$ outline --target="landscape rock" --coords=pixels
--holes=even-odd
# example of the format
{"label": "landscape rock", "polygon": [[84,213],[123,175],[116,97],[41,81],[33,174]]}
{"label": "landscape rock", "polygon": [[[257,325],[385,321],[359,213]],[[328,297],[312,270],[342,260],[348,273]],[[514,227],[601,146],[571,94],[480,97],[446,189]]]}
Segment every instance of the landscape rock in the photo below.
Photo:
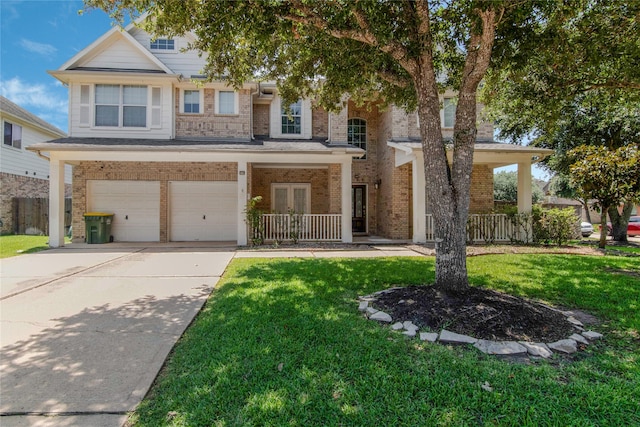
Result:
{"label": "landscape rock", "polygon": [[444,329],[440,332],[439,341],[446,343],[457,344],[473,344],[477,342],[477,339],[466,335],[458,334]]}
{"label": "landscape rock", "polygon": [[522,341],[518,343],[526,348],[529,355],[546,358],[550,358],[553,353],[546,344],[542,343],[522,342]]}
{"label": "landscape rock", "polygon": [[386,313],[381,311],[377,311],[369,317],[369,319],[378,321],[382,322],[391,323],[392,319],[390,315]]}
{"label": "landscape rock", "polygon": [[408,331],[412,330],[415,331],[419,329],[419,327],[414,324],[410,321],[404,321],[403,324],[403,328]]}
{"label": "landscape rock", "polygon": [[577,350],[577,342],[572,339],[564,339],[552,343],[548,343],[547,346],[551,349],[555,351],[564,353],[569,354],[575,353]]}
{"label": "landscape rock", "polygon": [[392,330],[398,330],[403,329],[403,324],[400,322],[396,322],[391,326]]}
{"label": "landscape rock", "polygon": [[597,332],[588,330],[590,331],[586,331],[582,332],[582,335],[588,339],[591,340],[595,340],[600,339],[604,336],[603,335]]}
{"label": "landscape rock", "polygon": [[528,349],[516,342],[510,341],[499,341],[483,340],[479,340],[473,345],[481,351],[487,354],[498,355],[511,355],[526,354]]}
{"label": "landscape rock", "polygon": [[420,340],[425,341],[431,342],[435,342],[436,341],[438,337],[438,333],[425,332],[421,332],[419,335]]}
{"label": "landscape rock", "polygon": [[369,303],[368,301],[361,301],[359,304],[359,311],[363,312],[366,311],[367,308]]}
{"label": "landscape rock", "polygon": [[372,315],[380,311],[372,307],[368,307],[366,308],[366,312],[368,315]]}
{"label": "landscape rock", "polygon": [[569,316],[568,318],[567,316],[567,320],[574,325],[581,327],[585,326],[583,324],[583,323],[574,317],[573,316]]}
{"label": "landscape rock", "polygon": [[411,330],[407,330],[403,331],[403,334],[410,337],[415,337],[416,335],[416,330],[414,329],[409,329]]}
{"label": "landscape rock", "polygon": [[589,345],[589,341],[584,337],[581,335],[577,334],[573,334],[568,338],[572,339],[577,342],[585,345]]}

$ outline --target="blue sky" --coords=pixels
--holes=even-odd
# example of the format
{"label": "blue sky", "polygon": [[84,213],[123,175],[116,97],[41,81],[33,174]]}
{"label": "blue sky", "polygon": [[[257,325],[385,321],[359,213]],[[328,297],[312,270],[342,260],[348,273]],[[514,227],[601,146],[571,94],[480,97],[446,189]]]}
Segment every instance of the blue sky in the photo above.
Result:
{"label": "blue sky", "polygon": [[67,122],[67,89],[46,72],[56,69],[112,27],[112,21],[107,14],[99,10],[86,11],[80,16],[77,11],[84,9],[82,1],[60,0],[37,0],[15,1],[0,0],[0,93],[10,100],[66,132],[68,127]]}
{"label": "blue sky", "polygon": [[[67,116],[68,102],[67,90],[54,78],[48,74],[46,70],[55,70],[111,28],[114,22],[102,10],[89,10],[80,15],[78,12],[83,9],[83,2],[74,0],[30,0],[18,1],[0,0],[0,92],[3,96],[66,132],[68,128]],[[532,169],[534,177],[544,179],[546,173],[535,165]],[[514,165],[498,170],[517,170]]]}

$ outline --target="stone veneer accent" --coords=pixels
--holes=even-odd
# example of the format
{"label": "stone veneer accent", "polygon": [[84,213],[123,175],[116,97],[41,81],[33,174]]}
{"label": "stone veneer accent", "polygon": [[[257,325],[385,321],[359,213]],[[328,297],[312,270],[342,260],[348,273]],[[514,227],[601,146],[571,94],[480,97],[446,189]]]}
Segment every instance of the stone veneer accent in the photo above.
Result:
{"label": "stone veneer accent", "polygon": [[83,215],[87,209],[87,180],[123,180],[160,181],[160,242],[166,242],[168,234],[168,181],[237,181],[237,164],[229,162],[221,163],[210,163],[198,162],[191,163],[169,162],[165,163],[149,162],[106,162],[93,161],[89,162],[82,162],[73,168],[73,242],[84,242],[84,224]]}
{"label": "stone veneer accent", "polygon": [[[13,198],[49,198],[49,181],[47,180],[1,172],[0,175],[0,218],[2,222],[0,229],[0,233],[10,233],[14,232],[13,217]],[[71,184],[65,184],[65,198],[71,197]]]}
{"label": "stone veneer accent", "polygon": [[249,126],[252,103],[250,92],[248,89],[238,90],[238,114],[234,115],[225,115],[215,114],[215,108],[214,104],[215,96],[215,89],[204,89],[204,99],[203,112],[200,114],[190,114],[180,113],[180,89],[176,89],[175,95],[176,129],[176,137],[205,137],[250,139],[250,130]]}

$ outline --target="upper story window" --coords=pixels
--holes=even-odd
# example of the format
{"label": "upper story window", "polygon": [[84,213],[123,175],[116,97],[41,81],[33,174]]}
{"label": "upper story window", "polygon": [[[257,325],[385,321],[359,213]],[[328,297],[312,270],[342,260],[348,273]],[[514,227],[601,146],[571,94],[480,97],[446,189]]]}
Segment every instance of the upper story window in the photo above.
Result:
{"label": "upper story window", "polygon": [[230,115],[237,114],[237,106],[236,93],[233,91],[216,91],[216,114],[225,114]]}
{"label": "upper story window", "polygon": [[150,49],[155,50],[168,50],[172,51],[175,50],[175,41],[172,39],[165,39],[159,38],[161,39],[157,39],[150,42]]}
{"label": "upper story window", "polygon": [[453,128],[454,126],[455,120],[456,106],[454,98],[444,98],[443,107],[443,120],[442,125],[446,128]]}
{"label": "upper story window", "polygon": [[5,121],[4,124],[4,137],[3,141],[5,145],[20,149],[22,141],[22,127],[18,125],[10,123]]}
{"label": "upper story window", "polygon": [[200,113],[200,90],[184,90],[184,96],[183,113]]}
{"label": "upper story window", "polygon": [[302,110],[302,105],[301,101],[297,101],[289,106],[289,112],[283,106],[281,109],[281,122],[282,126],[281,130],[282,134],[302,134],[301,126]]}
{"label": "upper story window", "polygon": [[[367,132],[366,121],[358,118],[348,119],[348,129],[347,127],[348,136],[347,134],[348,143],[354,146],[363,149],[366,153],[367,145]],[[366,159],[366,155],[360,159]]]}
{"label": "upper story window", "polygon": [[146,127],[147,119],[147,86],[137,85],[111,85],[99,84],[95,86],[95,126],[116,127]]}

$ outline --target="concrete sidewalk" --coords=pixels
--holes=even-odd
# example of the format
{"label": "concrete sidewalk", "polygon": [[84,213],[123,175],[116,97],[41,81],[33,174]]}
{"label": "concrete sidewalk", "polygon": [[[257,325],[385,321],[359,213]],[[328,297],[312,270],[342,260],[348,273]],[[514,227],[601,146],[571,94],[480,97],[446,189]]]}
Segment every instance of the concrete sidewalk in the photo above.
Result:
{"label": "concrete sidewalk", "polygon": [[1,260],[0,363],[0,425],[5,426],[64,426],[68,425],[121,426],[149,389],[172,347],[199,311],[233,256],[233,252],[202,248],[120,248],[104,246],[99,250],[86,248],[72,249],[65,248]]}

